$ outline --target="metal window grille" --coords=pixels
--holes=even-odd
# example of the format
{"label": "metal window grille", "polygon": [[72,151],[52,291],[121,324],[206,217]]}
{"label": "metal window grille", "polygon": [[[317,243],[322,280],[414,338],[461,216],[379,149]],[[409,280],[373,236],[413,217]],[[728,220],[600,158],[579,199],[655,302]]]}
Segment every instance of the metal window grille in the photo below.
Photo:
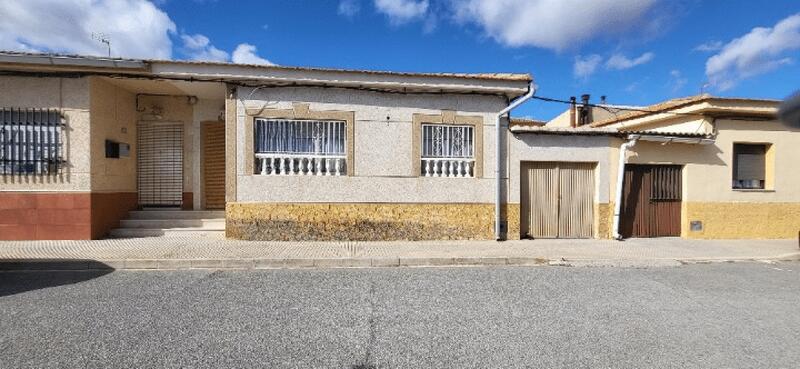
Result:
{"label": "metal window grille", "polygon": [[270,120],[258,119],[255,123],[255,153],[260,154],[293,154],[323,156],[344,156],[346,144],[346,129],[345,122],[341,121],[284,120]]}
{"label": "metal window grille", "polygon": [[470,126],[422,124],[422,158],[464,158],[469,159],[474,158],[474,128]]}
{"label": "metal window grille", "polygon": [[64,161],[62,160],[63,144],[62,134],[64,123],[63,117],[58,110],[45,109],[0,108],[0,174],[5,175],[57,175],[63,167]]}

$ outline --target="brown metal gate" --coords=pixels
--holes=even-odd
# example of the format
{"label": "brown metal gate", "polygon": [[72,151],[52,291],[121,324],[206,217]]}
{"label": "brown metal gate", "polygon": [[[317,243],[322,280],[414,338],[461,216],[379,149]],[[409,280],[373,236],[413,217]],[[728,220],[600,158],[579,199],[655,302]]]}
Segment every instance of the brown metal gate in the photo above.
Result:
{"label": "brown metal gate", "polygon": [[523,235],[535,238],[589,238],[593,236],[594,211],[594,163],[532,162],[523,164],[521,173],[522,231]]}
{"label": "brown metal gate", "polygon": [[622,211],[620,223],[620,232],[623,237],[657,237],[680,236],[681,232],[681,210],[682,192],[681,179],[682,167],[678,165],[636,165],[628,164],[625,168],[623,191]]}
{"label": "brown metal gate", "polygon": [[138,154],[137,159],[138,181],[138,202],[141,207],[178,207],[182,206],[183,186],[183,125],[179,123],[155,122],[138,122]]}

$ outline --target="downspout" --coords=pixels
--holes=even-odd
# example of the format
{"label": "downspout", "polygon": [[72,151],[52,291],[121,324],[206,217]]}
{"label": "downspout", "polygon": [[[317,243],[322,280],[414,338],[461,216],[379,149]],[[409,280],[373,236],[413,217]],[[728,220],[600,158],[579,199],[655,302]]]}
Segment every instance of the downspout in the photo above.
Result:
{"label": "downspout", "polygon": [[629,136],[627,141],[620,145],[617,178],[615,192],[615,197],[613,223],[613,238],[621,241],[622,237],[619,232],[621,208],[621,204],[623,192],[623,184],[627,151],[635,145],[638,139],[638,136]]}
{"label": "downspout", "polygon": [[501,117],[531,98],[534,94],[536,90],[535,84],[531,80],[528,90],[526,94],[518,98],[505,108],[496,114],[495,120],[496,132],[495,152],[496,160],[494,173],[496,182],[495,185],[495,238],[498,242],[503,239],[501,232],[501,223],[502,219],[501,212],[501,207],[502,197],[501,190],[502,186],[501,169],[504,164],[501,154],[501,146],[502,142],[501,137]]}

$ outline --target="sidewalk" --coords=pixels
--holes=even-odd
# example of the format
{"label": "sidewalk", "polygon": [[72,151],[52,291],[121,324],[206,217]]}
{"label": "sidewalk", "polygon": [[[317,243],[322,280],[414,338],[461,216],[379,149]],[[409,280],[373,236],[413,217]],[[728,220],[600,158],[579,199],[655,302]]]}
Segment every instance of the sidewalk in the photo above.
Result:
{"label": "sidewalk", "polygon": [[672,238],[627,240],[623,242],[604,240],[528,240],[497,242],[491,241],[299,242],[241,241],[209,238],[160,237],[156,238],[116,239],[89,241],[0,241],[0,270],[42,269],[145,269],[236,268],[369,267],[473,265],[658,266],[682,265],[686,263],[761,260],[800,260],[800,251],[797,240],[691,240]]}

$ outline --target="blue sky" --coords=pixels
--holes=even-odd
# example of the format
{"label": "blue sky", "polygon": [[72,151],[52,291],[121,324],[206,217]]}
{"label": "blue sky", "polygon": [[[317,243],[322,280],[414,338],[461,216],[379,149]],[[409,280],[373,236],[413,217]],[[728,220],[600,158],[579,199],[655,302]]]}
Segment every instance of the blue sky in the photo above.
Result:
{"label": "blue sky", "polygon": [[[349,0],[310,1],[200,0],[61,0],[56,7],[49,0],[12,1],[0,0],[0,12],[18,16],[22,30],[12,24],[0,25],[0,49],[71,52],[90,54],[104,53],[103,46],[90,36],[91,32],[104,33],[111,41],[114,56],[227,60],[301,66],[429,72],[531,72],[539,87],[537,95],[565,99],[588,92],[596,99],[606,94],[610,103],[638,105],[699,93],[702,86],[714,95],[782,99],[800,87],[800,3],[796,0],[747,1],[651,0],[579,1],[527,0]],[[563,105],[534,101],[515,111],[515,115],[549,119],[565,109]],[[50,12],[51,21],[25,20],[27,13]],[[79,20],[78,10],[90,14],[89,21]],[[79,10],[67,9],[63,3],[72,3]],[[63,33],[62,39],[45,36]],[[75,19],[62,13],[76,12]],[[127,11],[132,17],[120,18]]]}

